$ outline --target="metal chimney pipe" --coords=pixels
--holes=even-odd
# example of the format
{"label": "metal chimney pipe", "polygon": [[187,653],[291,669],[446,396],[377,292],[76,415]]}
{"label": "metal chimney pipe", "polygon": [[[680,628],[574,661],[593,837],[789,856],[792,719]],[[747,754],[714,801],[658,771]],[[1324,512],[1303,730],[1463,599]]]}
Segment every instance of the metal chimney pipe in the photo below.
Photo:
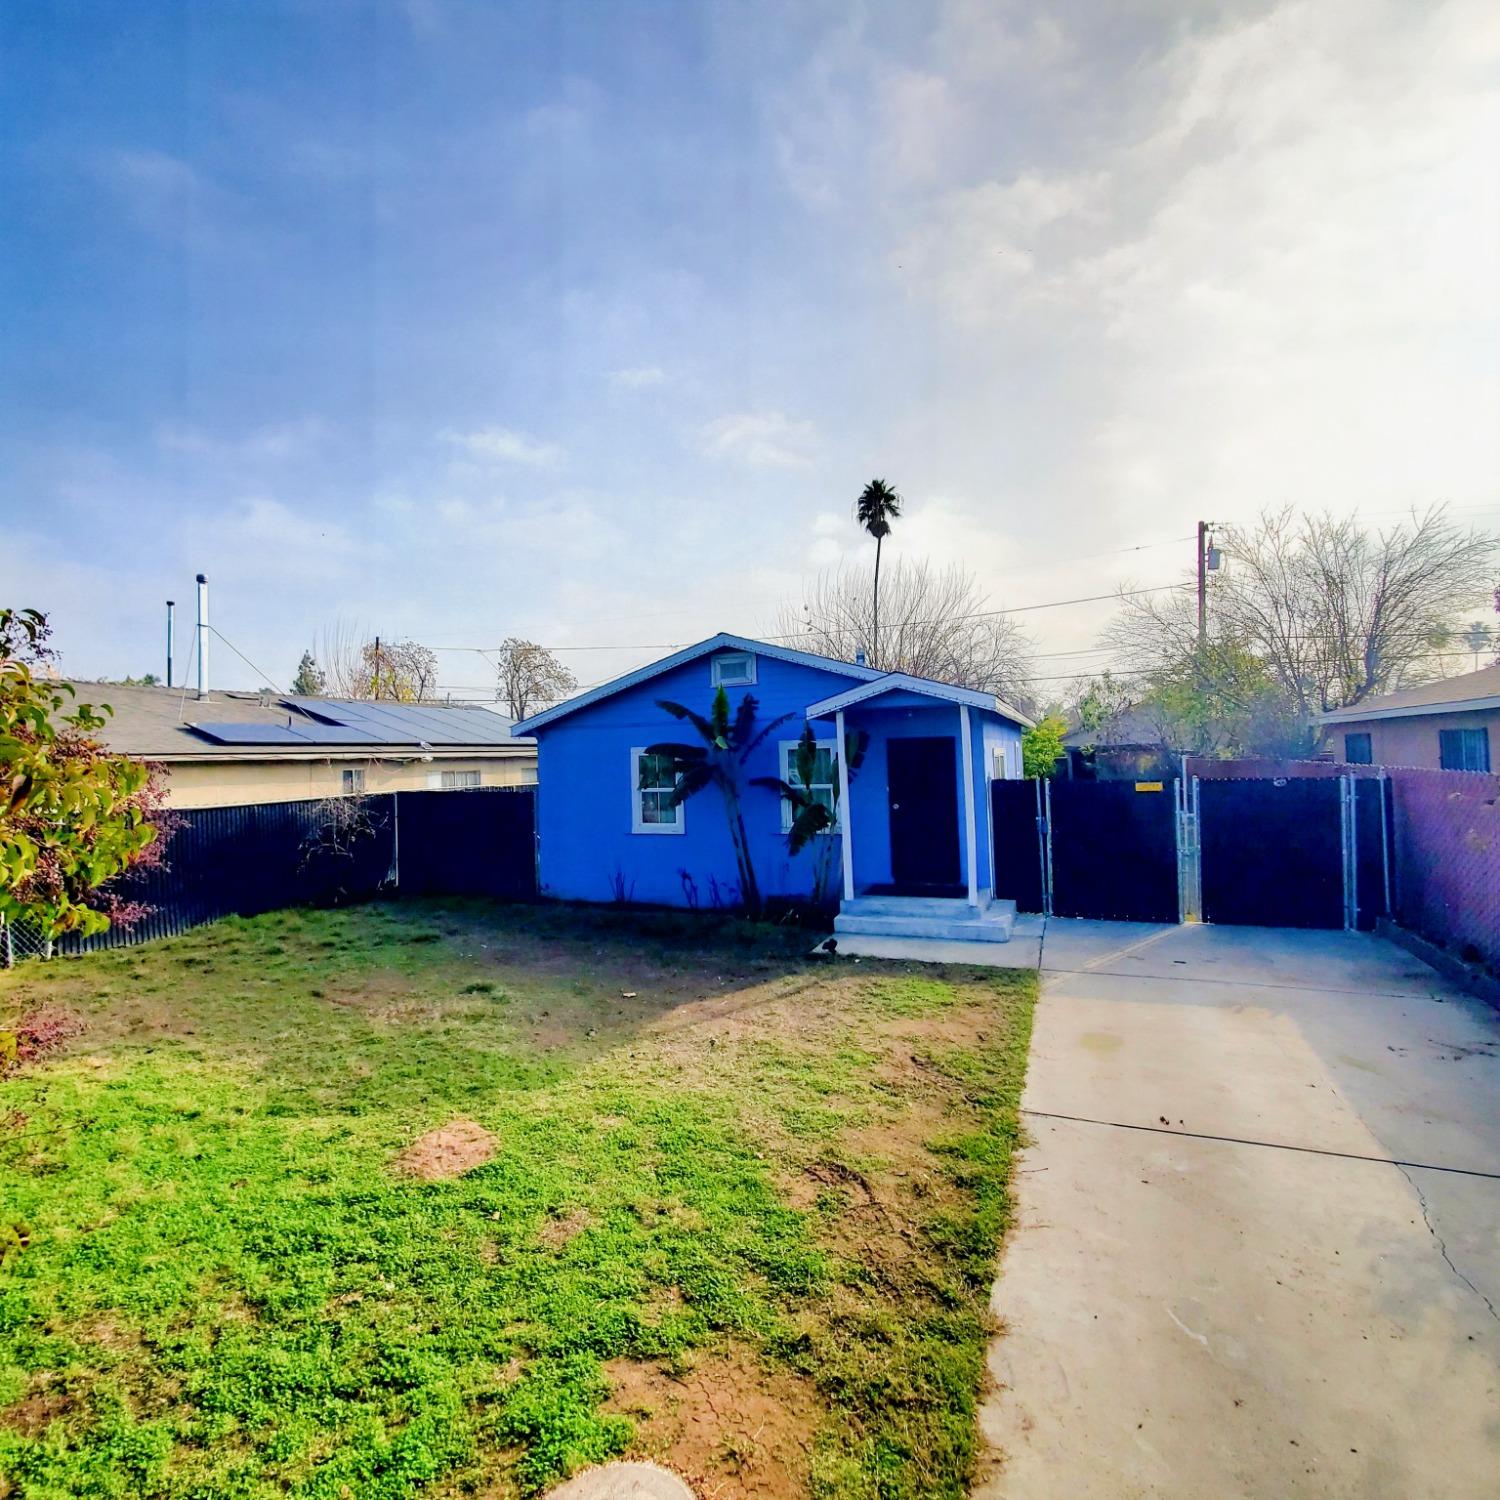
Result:
{"label": "metal chimney pipe", "polygon": [[200,700],[208,697],[208,657],[209,653],[208,592],[206,576],[200,573],[196,576],[197,590],[197,696]]}
{"label": "metal chimney pipe", "polygon": [[169,689],[173,686],[174,662],[174,640],[175,600],[166,600],[167,617],[166,638],[166,684]]}

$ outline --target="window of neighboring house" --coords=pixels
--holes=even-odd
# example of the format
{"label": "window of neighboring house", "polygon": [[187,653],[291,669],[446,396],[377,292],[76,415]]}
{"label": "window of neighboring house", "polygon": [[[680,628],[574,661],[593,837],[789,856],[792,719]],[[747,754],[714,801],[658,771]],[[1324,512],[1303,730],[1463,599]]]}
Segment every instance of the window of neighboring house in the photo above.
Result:
{"label": "window of neighboring house", "polygon": [[681,834],[685,825],[685,807],[671,803],[676,782],[670,757],[648,753],[643,747],[631,750],[632,784],[632,832],[647,834]]}
{"label": "window of neighboring house", "polygon": [[1369,765],[1373,763],[1372,737],[1369,732],[1355,732],[1344,734],[1344,759],[1347,764]]}
{"label": "window of neighboring house", "polygon": [[443,770],[441,774],[440,789],[446,790],[478,788],[482,783],[479,770]]}
{"label": "window of neighboring house", "polygon": [[1440,767],[1444,769],[1488,772],[1491,768],[1488,728],[1441,730],[1439,734],[1440,747]]}
{"label": "window of neighboring house", "polygon": [[711,679],[713,687],[723,686],[752,685],[756,683],[756,659],[753,653],[745,652],[718,653],[712,660]]}
{"label": "window of neighboring house", "polygon": [[345,795],[359,795],[364,793],[366,788],[366,771],[362,768],[345,768],[342,772],[342,790]]}
{"label": "window of neighboring house", "polygon": [[[834,741],[816,742],[814,773],[809,789],[813,799],[826,807],[836,820],[838,810],[835,795],[836,762]],[[781,778],[792,786],[802,786],[796,767],[797,741],[781,741],[780,746]],[[790,832],[794,818],[794,809],[790,800],[783,796],[781,800],[783,832]],[[833,826],[824,832],[838,832],[837,821]]]}

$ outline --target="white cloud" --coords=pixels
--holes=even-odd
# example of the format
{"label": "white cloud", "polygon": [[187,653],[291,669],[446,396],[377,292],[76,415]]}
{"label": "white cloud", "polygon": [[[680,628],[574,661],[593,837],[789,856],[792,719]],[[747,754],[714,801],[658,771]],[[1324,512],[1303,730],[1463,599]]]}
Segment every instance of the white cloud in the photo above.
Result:
{"label": "white cloud", "polygon": [[446,430],[440,434],[444,441],[461,449],[476,460],[516,464],[541,469],[554,469],[562,463],[565,455],[562,448],[555,444],[537,440],[510,429],[491,427],[467,432]]}
{"label": "white cloud", "polygon": [[811,422],[795,421],[776,411],[758,411],[726,415],[706,425],[701,434],[703,451],[710,456],[756,467],[797,468],[809,466],[817,432]]}
{"label": "white cloud", "polygon": [[235,207],[232,195],[186,161],[158,150],[116,150],[95,161],[96,174],[129,211],[139,227],[156,236],[200,250],[212,250],[222,246],[222,224]]}
{"label": "white cloud", "polygon": [[669,377],[664,369],[655,365],[649,365],[621,369],[613,372],[610,376],[611,383],[621,389],[634,390],[657,386],[666,383]]}
{"label": "white cloud", "polygon": [[178,422],[163,423],[156,430],[155,436],[158,446],[169,452],[221,462],[270,461],[289,459],[305,455],[327,436],[327,427],[321,420],[310,417],[262,427],[234,435],[215,434],[195,425]]}

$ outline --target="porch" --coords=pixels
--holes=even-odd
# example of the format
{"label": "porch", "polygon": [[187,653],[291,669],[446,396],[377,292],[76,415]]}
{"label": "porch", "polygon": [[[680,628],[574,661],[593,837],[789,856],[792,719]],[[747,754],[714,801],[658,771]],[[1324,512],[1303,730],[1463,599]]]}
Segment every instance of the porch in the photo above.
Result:
{"label": "porch", "polygon": [[842,938],[918,939],[962,943],[1005,943],[1011,938],[1016,904],[994,898],[990,779],[1019,776],[1022,718],[993,695],[893,674],[810,705],[808,720],[832,726],[838,757],[842,891],[834,932]]}

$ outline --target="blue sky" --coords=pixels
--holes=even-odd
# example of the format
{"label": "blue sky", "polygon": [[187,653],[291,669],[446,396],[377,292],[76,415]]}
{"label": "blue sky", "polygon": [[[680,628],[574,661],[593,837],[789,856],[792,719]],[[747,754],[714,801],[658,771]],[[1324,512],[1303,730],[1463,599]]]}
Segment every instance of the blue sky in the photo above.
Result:
{"label": "blue sky", "polygon": [[[1192,544],[1123,551],[1286,502],[1392,519],[1407,506],[1447,500],[1461,519],[1500,525],[1499,12],[1489,3],[1368,0],[1103,5],[478,3],[454,0],[85,4],[7,0],[0,26],[0,599],[48,608],[74,674],[160,671],[161,604],[209,573],[218,628],[275,680],[288,680],[302,648],[337,619],[458,648],[521,634],[570,651],[580,679],[595,681],[718,628],[763,632],[817,571],[867,555],[848,508],[866,478],[886,474],[910,499],[895,551],[970,566],[996,604],[1019,606],[1174,578]],[[1096,606],[1026,616],[1043,651],[1090,647],[1103,614]],[[491,681],[479,656],[445,653],[443,681],[466,694]],[[258,675],[219,649],[215,682],[251,686]]]}

